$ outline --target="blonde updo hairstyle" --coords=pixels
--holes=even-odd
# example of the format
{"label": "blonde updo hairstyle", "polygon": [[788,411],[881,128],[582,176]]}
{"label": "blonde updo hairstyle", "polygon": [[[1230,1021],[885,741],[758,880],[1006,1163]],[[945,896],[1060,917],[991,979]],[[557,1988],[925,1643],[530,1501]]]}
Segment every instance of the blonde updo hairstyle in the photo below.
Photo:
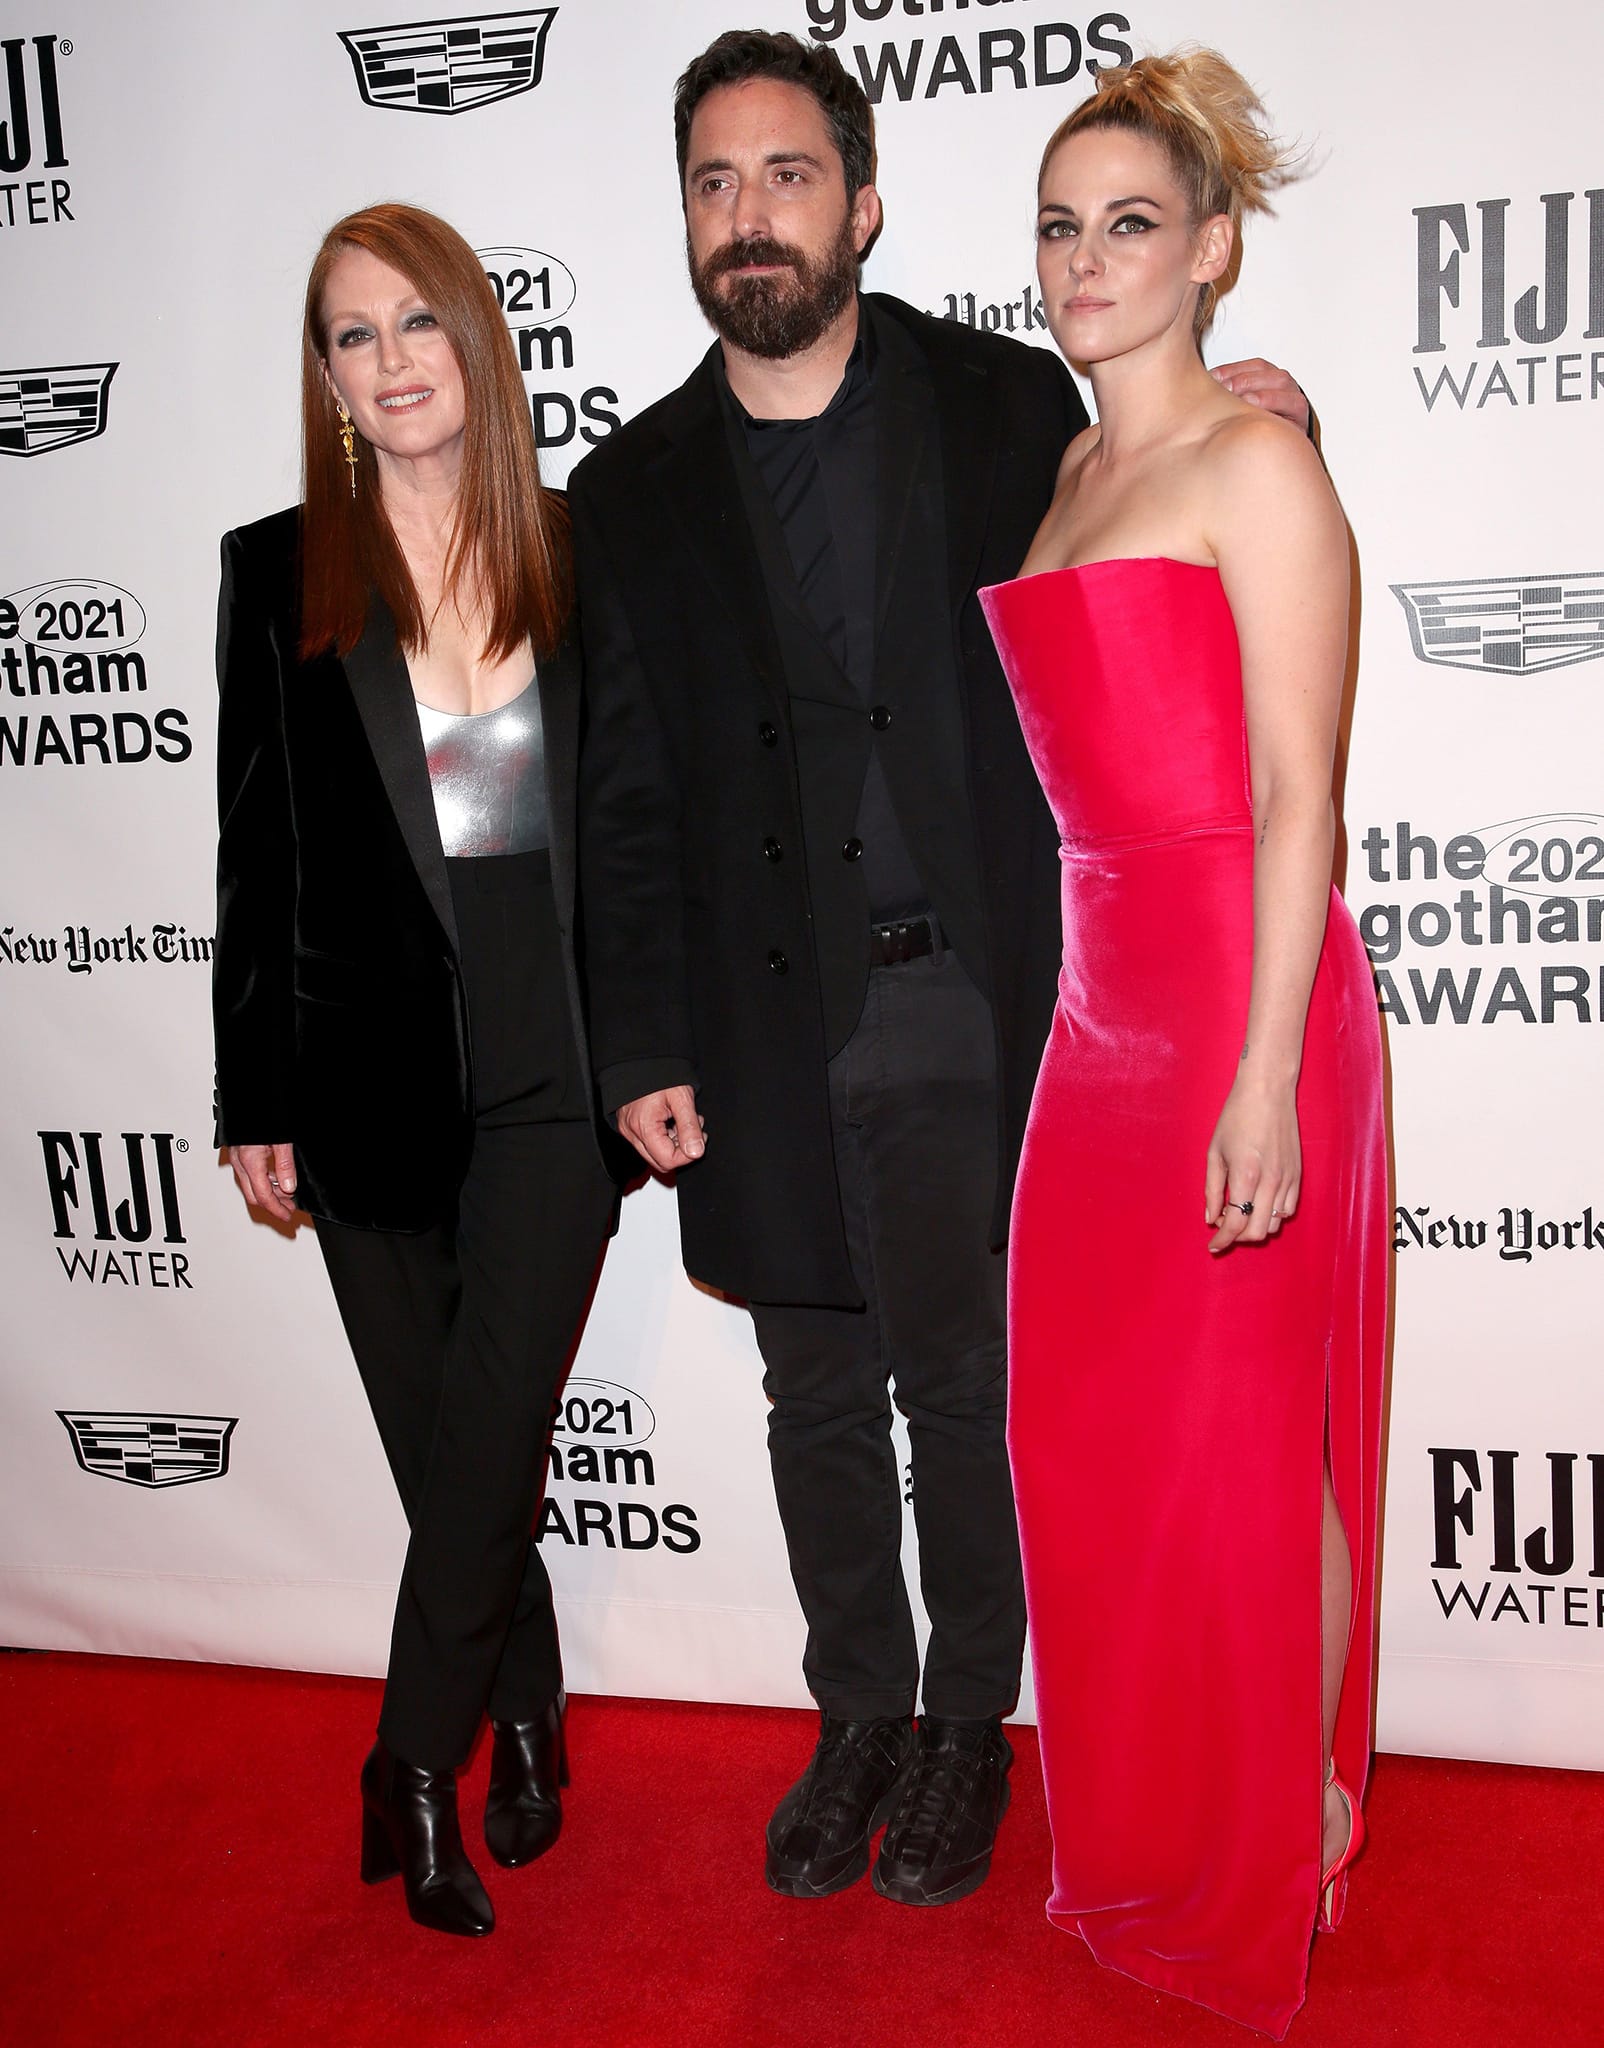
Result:
{"label": "blonde updo hairstyle", "polygon": [[1042,156],[1039,185],[1057,151],[1071,136],[1090,129],[1121,129],[1146,137],[1165,153],[1173,178],[1187,199],[1189,224],[1194,230],[1216,214],[1228,217],[1234,234],[1230,262],[1221,278],[1200,287],[1195,323],[1199,342],[1212,318],[1218,297],[1235,282],[1241,262],[1241,224],[1246,214],[1271,210],[1269,194],[1296,176],[1297,156],[1267,130],[1265,110],[1249,83],[1215,50],[1192,46],[1098,73],[1095,90],[1054,131]]}

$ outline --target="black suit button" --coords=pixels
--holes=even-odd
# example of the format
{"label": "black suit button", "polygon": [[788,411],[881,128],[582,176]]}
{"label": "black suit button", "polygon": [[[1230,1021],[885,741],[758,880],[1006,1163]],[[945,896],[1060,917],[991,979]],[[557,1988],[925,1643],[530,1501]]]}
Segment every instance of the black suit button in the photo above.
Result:
{"label": "black suit button", "polygon": [[788,972],[789,964],[787,957],[784,952],[776,948],[771,950],[768,956],[769,967],[776,975],[783,975]]}
{"label": "black suit button", "polygon": [[759,725],[758,732],[759,739],[764,746],[772,748],[778,744],[778,730],[772,722],[764,721]]}
{"label": "black suit button", "polygon": [[883,705],[875,705],[869,713],[869,721],[873,729],[880,731],[887,729],[892,721],[890,709]]}
{"label": "black suit button", "polygon": [[844,842],[841,851],[843,859],[849,862],[855,862],[862,856],[863,846],[861,840],[855,837],[851,837]]}
{"label": "black suit button", "polygon": [[779,841],[771,836],[764,839],[763,846],[763,852],[766,859],[772,863],[778,862],[782,859],[783,850]]}

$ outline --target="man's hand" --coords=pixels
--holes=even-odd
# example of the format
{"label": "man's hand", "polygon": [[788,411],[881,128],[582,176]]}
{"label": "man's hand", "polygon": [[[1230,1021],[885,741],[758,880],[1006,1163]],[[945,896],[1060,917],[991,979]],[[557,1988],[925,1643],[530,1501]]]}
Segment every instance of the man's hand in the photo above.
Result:
{"label": "man's hand", "polygon": [[1310,422],[1310,408],[1307,398],[1288,372],[1262,359],[1256,358],[1215,367],[1210,373],[1231,392],[1246,402],[1282,417],[1307,435]]}
{"label": "man's hand", "polygon": [[292,1144],[286,1142],[269,1145],[244,1145],[229,1147],[233,1175],[246,1201],[281,1222],[291,1222],[294,1211],[293,1198],[297,1184]]}
{"label": "man's hand", "polygon": [[684,1084],[634,1100],[617,1111],[616,1127],[652,1169],[666,1173],[699,1159],[705,1151],[705,1127],[696,1110],[694,1090]]}

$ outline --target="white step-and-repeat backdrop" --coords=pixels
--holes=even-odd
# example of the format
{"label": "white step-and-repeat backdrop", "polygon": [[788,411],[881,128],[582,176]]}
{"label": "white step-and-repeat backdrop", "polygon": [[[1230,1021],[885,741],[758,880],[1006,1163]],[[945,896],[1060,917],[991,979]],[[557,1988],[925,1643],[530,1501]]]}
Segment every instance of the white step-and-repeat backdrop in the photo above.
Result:
{"label": "white step-and-repeat backdrop", "polygon": [[[404,1529],[310,1237],[251,1225],[210,1143],[213,626],[218,534],[296,498],[298,307],[309,257],[333,217],[385,196],[440,211],[482,251],[514,330],[551,479],[688,372],[708,339],[685,283],[669,99],[682,63],[741,12],[724,0],[586,0],[438,20],[406,0],[200,0],[13,0],[0,39],[0,980],[3,984],[0,1642],[379,1671]],[[935,312],[1046,343],[1032,272],[1033,171],[1043,138],[1104,64],[1190,38],[1217,43],[1259,84],[1281,128],[1310,144],[1312,173],[1249,238],[1244,282],[1218,322],[1213,359],[1261,353],[1289,366],[1313,396],[1362,562],[1361,663],[1346,775],[1347,890],[1373,954],[1390,1055],[1396,1166],[1396,1318],[1386,1505],[1379,1743],[1388,1748],[1604,1767],[1604,445],[1604,149],[1596,105],[1604,16],[1575,0],[1521,23],[1490,0],[1355,0],[1340,9],[1219,0],[1089,11],[1068,0],[765,0],[758,21],[830,44],[877,100],[886,227],[868,281]],[[758,1364],[745,1315],[695,1290],[679,1272],[672,1198],[656,1187],[629,1199],[562,1412],[542,1529],[576,1689],[800,1703],[800,1632],[769,1489]]]}

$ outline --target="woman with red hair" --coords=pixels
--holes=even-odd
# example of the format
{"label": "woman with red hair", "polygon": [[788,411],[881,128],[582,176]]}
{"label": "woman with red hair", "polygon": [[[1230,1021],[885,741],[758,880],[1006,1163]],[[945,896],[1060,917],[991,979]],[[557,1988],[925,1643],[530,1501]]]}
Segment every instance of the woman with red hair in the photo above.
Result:
{"label": "woman with red hair", "polygon": [[590,1084],[576,966],[573,843],[579,676],[568,634],[571,584],[566,506],[541,486],[530,412],[505,324],[474,251],[443,221],[406,205],[378,205],[340,220],[322,242],[307,285],[303,346],[304,504],[225,536],[219,630],[219,903],[214,984],[219,1134],[246,1202],[282,1223],[309,1211],[410,1528],[376,1744],[361,1773],[363,1880],[401,1874],[413,1919],[456,1935],[489,1933],[494,1912],[460,1840],[455,1778],[488,1709],[495,1737],[484,1837],[502,1865],[526,1863],[557,1839],[566,1771],[560,1660],[549,1583],[531,1534],[554,1402],[617,1205]]}

